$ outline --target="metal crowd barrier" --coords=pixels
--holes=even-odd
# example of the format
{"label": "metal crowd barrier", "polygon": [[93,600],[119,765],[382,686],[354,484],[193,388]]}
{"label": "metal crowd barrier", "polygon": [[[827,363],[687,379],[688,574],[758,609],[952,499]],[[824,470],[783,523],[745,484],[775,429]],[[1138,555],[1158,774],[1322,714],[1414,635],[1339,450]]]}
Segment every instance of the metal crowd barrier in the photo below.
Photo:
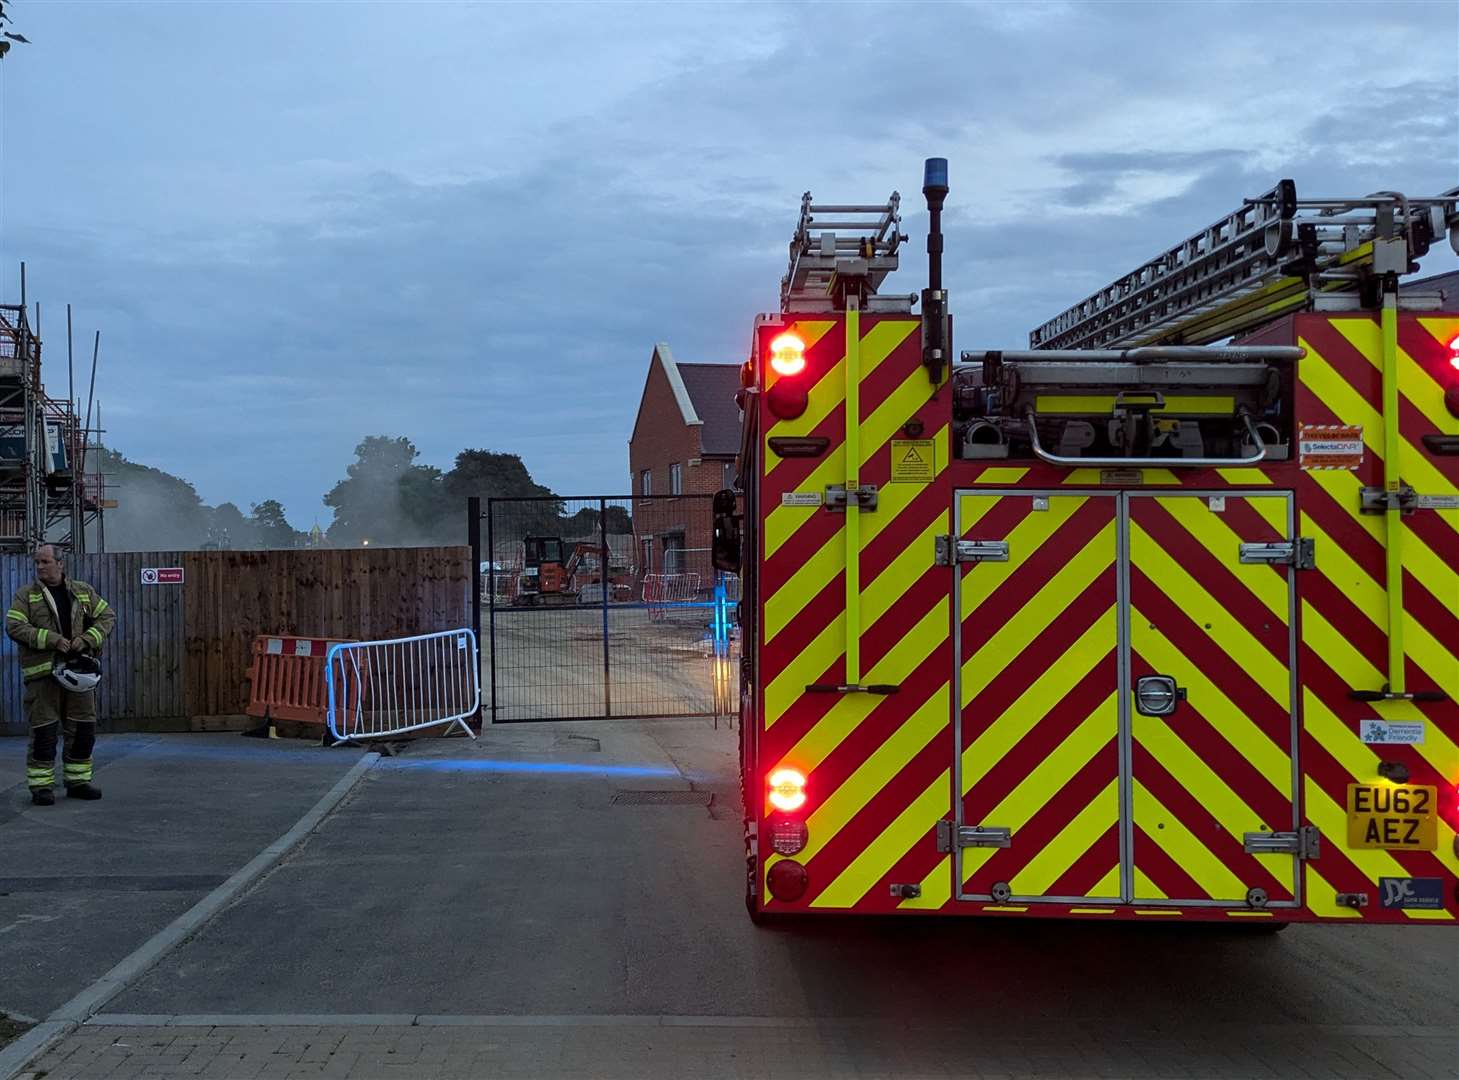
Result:
{"label": "metal crowd barrier", "polygon": [[364,741],[387,738],[441,725],[458,726],[475,738],[467,722],[480,708],[479,656],[475,632],[465,628],[399,639],[339,644],[330,647],[325,667],[328,701],[327,725],[331,735],[336,741]]}

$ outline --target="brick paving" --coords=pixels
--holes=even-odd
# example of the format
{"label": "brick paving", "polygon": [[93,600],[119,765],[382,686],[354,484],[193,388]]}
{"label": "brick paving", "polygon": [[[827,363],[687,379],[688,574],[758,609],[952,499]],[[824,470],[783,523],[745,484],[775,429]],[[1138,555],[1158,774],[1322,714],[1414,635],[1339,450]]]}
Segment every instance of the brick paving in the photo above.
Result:
{"label": "brick paving", "polygon": [[702,1077],[766,1080],[970,1078],[1269,1078],[1440,1079],[1459,1077],[1459,1032],[1438,1028],[1213,1025],[1198,1036],[1132,1038],[1128,1031],[1106,1037],[1074,1025],[1043,1033],[1011,1030],[989,1010],[969,1007],[967,1027],[957,1030],[866,1022],[657,1017],[590,1018],[459,1017],[414,1024],[185,1024],[116,1025],[103,1022],[80,1026],[18,1075],[17,1080],[130,1080],[154,1077],[201,1077],[222,1080],[292,1080],[300,1078],[491,1080],[686,1080]]}

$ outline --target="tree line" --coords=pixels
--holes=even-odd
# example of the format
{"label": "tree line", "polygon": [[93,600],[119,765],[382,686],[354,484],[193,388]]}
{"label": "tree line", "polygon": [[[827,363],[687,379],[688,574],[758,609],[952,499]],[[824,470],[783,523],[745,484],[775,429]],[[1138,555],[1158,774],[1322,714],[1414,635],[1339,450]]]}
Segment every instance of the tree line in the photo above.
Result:
{"label": "tree line", "polygon": [[188,480],[134,461],[112,450],[101,450],[100,470],[107,476],[108,493],[119,505],[105,513],[107,550],[167,550],[293,548],[319,540],[331,546],[396,546],[462,544],[467,541],[466,498],[529,497],[542,501],[522,504],[522,513],[513,516],[524,532],[570,535],[579,527],[585,533],[597,523],[577,520],[583,513],[565,516],[562,503],[549,488],[534,481],[519,455],[482,449],[463,449],[448,471],[420,463],[417,447],[406,437],[375,435],[362,439],[344,476],[323,497],[322,506],[333,513],[318,539],[290,524],[280,501],[271,498],[249,506],[247,514],[232,501],[208,506]]}

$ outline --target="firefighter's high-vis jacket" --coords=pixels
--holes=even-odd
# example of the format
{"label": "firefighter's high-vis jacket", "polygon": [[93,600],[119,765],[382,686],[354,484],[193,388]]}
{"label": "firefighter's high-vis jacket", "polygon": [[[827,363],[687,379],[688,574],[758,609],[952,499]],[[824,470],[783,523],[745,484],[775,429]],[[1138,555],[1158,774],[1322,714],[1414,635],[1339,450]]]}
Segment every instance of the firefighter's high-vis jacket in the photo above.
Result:
{"label": "firefighter's high-vis jacket", "polygon": [[[62,634],[54,601],[43,584],[36,580],[18,590],[10,604],[6,616],[6,634],[20,646],[20,659],[24,681],[29,682],[50,675]],[[100,652],[104,640],[115,625],[115,612],[89,584],[68,578],[63,583],[72,597],[71,638],[79,637],[86,641],[90,652],[95,655]]]}

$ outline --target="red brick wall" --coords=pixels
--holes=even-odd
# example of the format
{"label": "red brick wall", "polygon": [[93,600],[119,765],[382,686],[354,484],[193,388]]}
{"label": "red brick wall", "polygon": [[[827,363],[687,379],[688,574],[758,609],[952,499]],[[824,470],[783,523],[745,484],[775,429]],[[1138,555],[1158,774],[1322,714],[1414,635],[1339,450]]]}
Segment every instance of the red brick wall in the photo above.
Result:
{"label": "red brick wall", "polygon": [[660,363],[653,359],[644,392],[636,428],[629,444],[631,494],[641,494],[640,473],[645,468],[652,470],[652,495],[669,494],[669,466],[673,461],[685,465],[685,491],[691,490],[687,462],[700,456],[700,435],[698,426],[685,425],[672,389]]}
{"label": "red brick wall", "polygon": [[[633,509],[635,534],[654,537],[654,571],[662,571],[663,533],[683,531],[685,548],[709,549],[712,539],[712,511],[709,499],[702,498],[728,486],[724,461],[712,460],[690,465],[700,457],[700,426],[685,424],[674,393],[659,361],[652,360],[636,428],[629,444],[630,490],[633,495],[641,495],[641,471],[652,470],[652,495],[662,496],[670,494],[670,464],[677,463],[683,467],[682,493],[701,497],[690,499],[660,499],[635,503]],[[713,578],[707,555],[695,554],[687,567],[702,574],[708,582]],[[636,561],[641,561],[642,543],[636,547]],[[732,483],[733,468],[727,474]]]}

